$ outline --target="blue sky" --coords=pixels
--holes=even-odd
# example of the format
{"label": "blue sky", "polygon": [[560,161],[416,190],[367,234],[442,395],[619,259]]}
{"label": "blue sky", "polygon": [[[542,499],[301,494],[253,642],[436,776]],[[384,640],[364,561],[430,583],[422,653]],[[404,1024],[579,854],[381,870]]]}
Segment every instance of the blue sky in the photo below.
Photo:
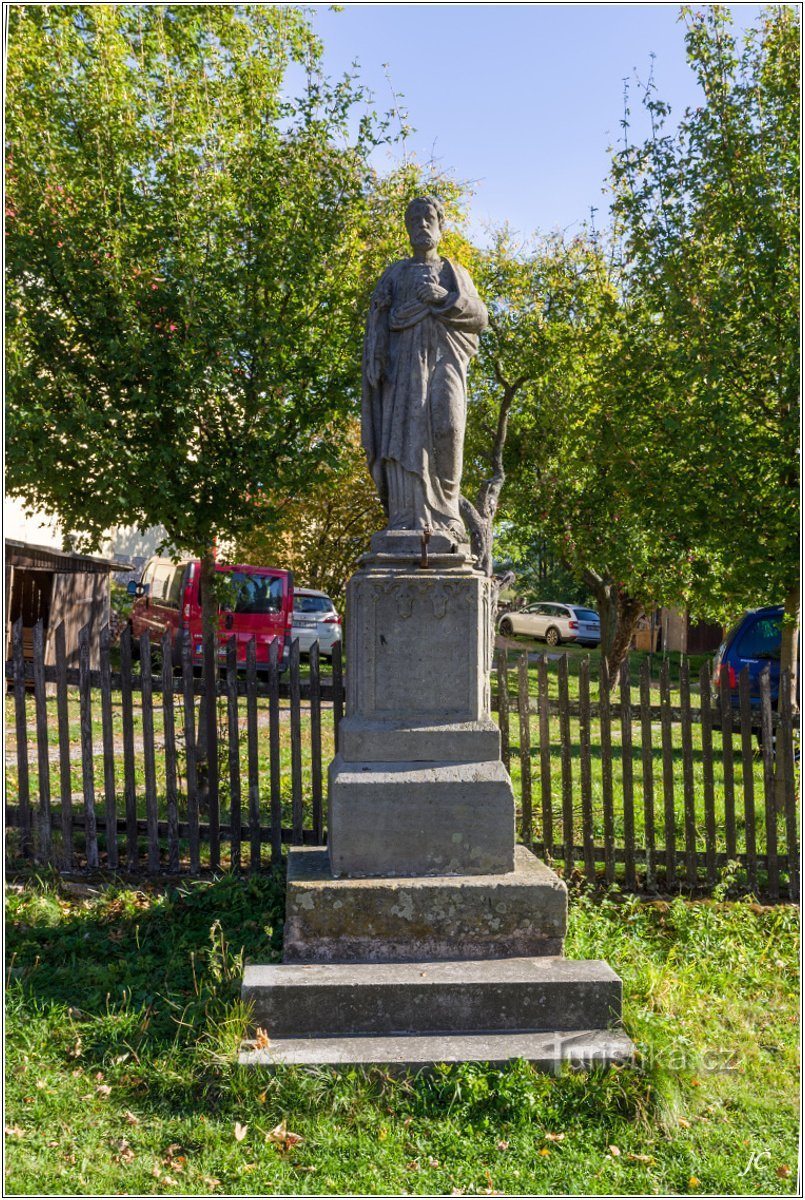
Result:
{"label": "blue sky", "polygon": [[[347,4],[339,14],[325,5],[314,5],[314,26],[325,44],[325,71],[339,76],[358,59],[361,79],[373,89],[378,109],[390,107],[393,89],[401,94],[415,132],[405,147],[421,161],[437,160],[440,167],[475,185],[471,209],[471,233],[482,238],[485,222],[508,222],[521,233],[573,228],[589,217],[590,206],[598,206],[600,225],[608,205],[602,189],[609,163],[608,147],[619,140],[625,78],[630,78],[636,108],[635,76],[645,80],[653,63],[659,95],[671,104],[674,120],[699,99],[695,78],[685,59],[684,35],[677,4],[503,4]],[[753,24],[762,7],[752,4],[729,5],[738,30]]]}

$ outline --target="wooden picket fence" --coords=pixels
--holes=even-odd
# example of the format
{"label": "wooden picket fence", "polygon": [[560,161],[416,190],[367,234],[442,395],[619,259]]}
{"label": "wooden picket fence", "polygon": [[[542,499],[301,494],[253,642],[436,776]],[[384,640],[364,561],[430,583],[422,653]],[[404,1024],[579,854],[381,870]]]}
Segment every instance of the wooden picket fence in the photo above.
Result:
{"label": "wooden picket fence", "polygon": [[[90,670],[89,628],[80,631],[78,666],[68,666],[63,625],[55,631],[55,665],[45,665],[42,623],[33,630],[32,657],[26,658],[22,625],[16,622],[6,674],[13,691],[13,723],[8,721],[6,831],[7,865],[50,864],[63,871],[108,869],[136,877],[263,869],[280,862],[283,844],[324,844],[327,835],[323,769],[336,749],[345,693],[339,645],[334,648],[330,677],[323,677],[316,646],[304,672],[295,641],[284,671],[273,646],[267,671],[259,673],[253,639],[244,666],[237,663],[234,637],[224,644],[212,711],[205,707],[205,680],[194,673],[189,638],[181,638],[180,669],[173,671],[169,640],[154,648],[146,632],[135,646],[127,627],[113,649],[108,628],[101,631],[99,670]],[[626,666],[612,695],[603,659],[595,695],[590,660],[581,659],[574,677],[567,655],[519,655],[513,665],[504,652],[497,657],[493,706],[498,712],[503,760],[512,775],[518,806],[518,836],[566,876],[631,890],[710,892],[727,882],[772,899],[799,897],[799,853],[794,721],[784,675],[778,712],[772,709],[767,671],[762,680],[760,709],[751,706],[747,673],[741,675],[738,707],[732,705],[725,671],[718,702],[711,701],[708,668],[702,667],[696,707],[686,662],[674,692],[665,662],[654,697],[646,659],[634,690]],[[161,653],[161,667],[154,674],[152,650]],[[756,750],[756,730],[762,731],[762,753]]]}

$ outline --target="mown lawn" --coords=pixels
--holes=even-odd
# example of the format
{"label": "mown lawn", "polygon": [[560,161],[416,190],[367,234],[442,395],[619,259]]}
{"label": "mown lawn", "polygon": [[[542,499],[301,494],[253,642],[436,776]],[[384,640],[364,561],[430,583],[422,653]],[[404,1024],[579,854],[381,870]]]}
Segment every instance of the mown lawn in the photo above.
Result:
{"label": "mown lawn", "polygon": [[48,877],[10,883],[7,893],[6,1128],[6,1194],[345,1194],[794,1194],[797,1189],[798,1087],[798,910],[792,906],[765,907],[749,902],[645,901],[612,893],[599,901],[573,895],[567,953],[574,957],[605,957],[624,978],[626,1026],[642,1052],[640,1069],[543,1077],[521,1062],[502,1070],[476,1065],[398,1080],[382,1073],[287,1069],[271,1074],[239,1067],[234,1058],[246,1021],[238,996],[243,961],[277,959],[281,945],[283,892],[281,875],[192,882],[180,888],[77,888]]}

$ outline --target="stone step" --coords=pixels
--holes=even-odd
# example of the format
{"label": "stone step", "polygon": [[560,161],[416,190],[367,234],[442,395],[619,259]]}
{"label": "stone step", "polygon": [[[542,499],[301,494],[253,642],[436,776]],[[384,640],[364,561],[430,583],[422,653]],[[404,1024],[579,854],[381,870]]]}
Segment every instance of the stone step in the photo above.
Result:
{"label": "stone step", "polygon": [[355,1066],[382,1066],[393,1071],[419,1071],[438,1063],[483,1062],[501,1065],[517,1059],[529,1061],[541,1070],[557,1074],[565,1062],[575,1069],[589,1069],[595,1066],[634,1065],[634,1045],[622,1030],[585,1030],[530,1033],[425,1034],[402,1036],[369,1036],[361,1037],[272,1039],[266,1049],[256,1049],[253,1043],[244,1042],[239,1057],[240,1064],[272,1068],[281,1064],[337,1066],[345,1068]]}
{"label": "stone step", "polygon": [[541,957],[436,962],[248,965],[245,969],[241,998],[252,1007],[252,1021],[272,1038],[373,1034],[525,1032],[606,1029],[618,1021],[621,1015],[622,981],[604,961]]}

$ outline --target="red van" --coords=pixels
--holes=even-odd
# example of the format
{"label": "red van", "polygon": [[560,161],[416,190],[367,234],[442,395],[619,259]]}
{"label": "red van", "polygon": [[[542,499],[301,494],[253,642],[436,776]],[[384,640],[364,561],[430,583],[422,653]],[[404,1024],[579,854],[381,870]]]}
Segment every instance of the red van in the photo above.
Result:
{"label": "red van", "polygon": [[[239,665],[245,666],[248,641],[255,635],[258,670],[267,670],[269,660],[269,645],[273,638],[279,638],[279,662],[285,666],[290,645],[293,616],[293,579],[291,571],[255,566],[216,564],[215,570],[225,577],[223,595],[219,600],[219,656],[223,662],[226,656],[225,642],[234,634],[237,640],[237,656]],[[129,588],[136,597],[131,614],[131,628],[135,643],[143,632],[148,631],[153,645],[158,645],[166,630],[170,632],[174,664],[179,666],[180,654],[177,636],[180,630],[189,629],[193,661],[202,664],[202,634],[199,560],[188,560],[177,563],[165,558],[152,558],[146,564],[139,584],[130,584]]]}

